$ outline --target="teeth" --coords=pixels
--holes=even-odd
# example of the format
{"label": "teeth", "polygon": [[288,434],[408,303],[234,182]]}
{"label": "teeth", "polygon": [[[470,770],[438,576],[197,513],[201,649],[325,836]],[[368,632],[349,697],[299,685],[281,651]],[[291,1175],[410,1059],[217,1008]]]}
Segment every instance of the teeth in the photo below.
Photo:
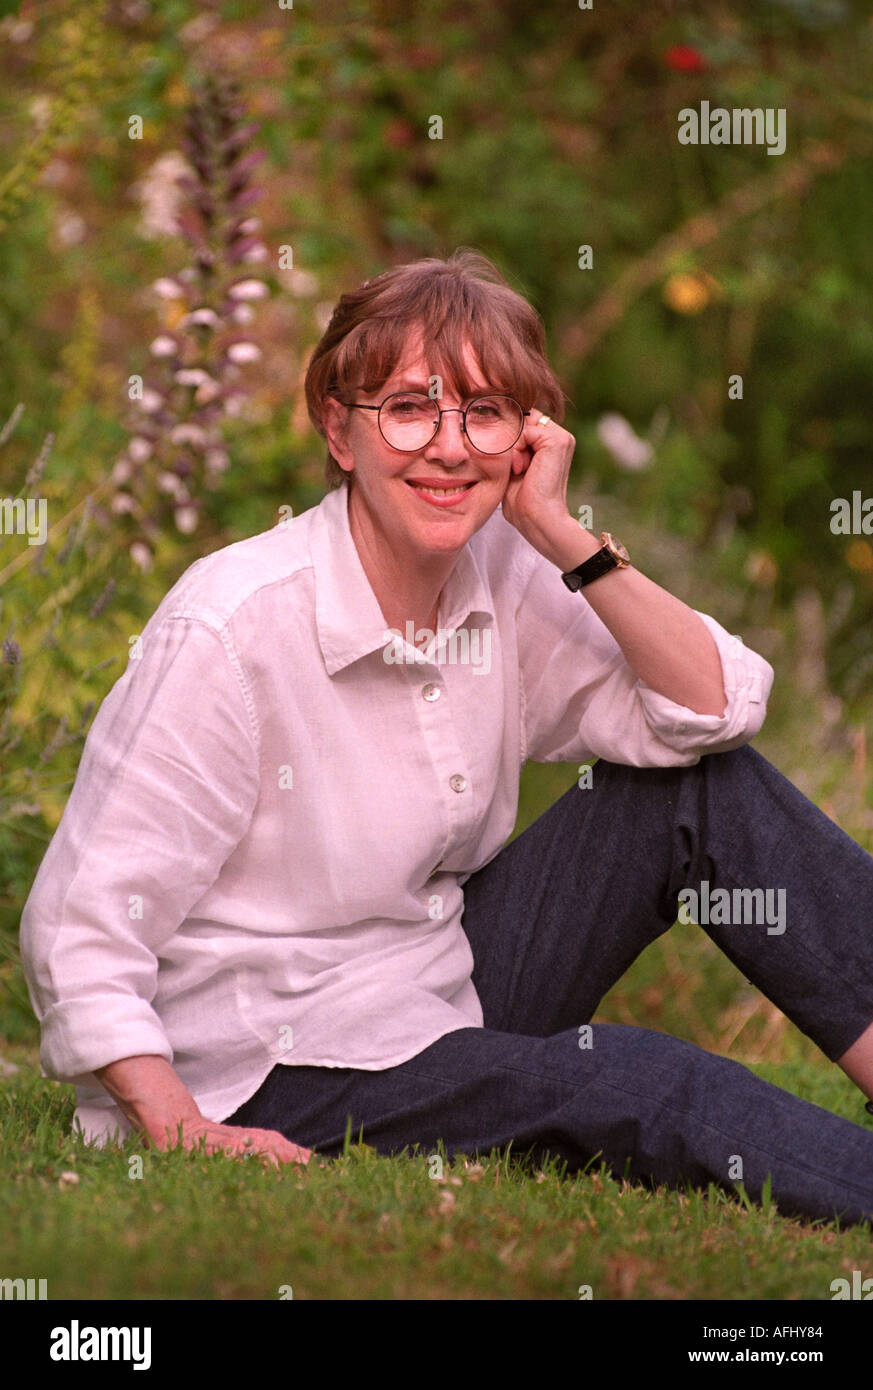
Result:
{"label": "teeth", "polygon": [[429,495],[438,496],[449,496],[458,494],[467,491],[469,485],[465,485],[449,489],[442,489],[426,487],[414,484],[410,484],[415,490]]}

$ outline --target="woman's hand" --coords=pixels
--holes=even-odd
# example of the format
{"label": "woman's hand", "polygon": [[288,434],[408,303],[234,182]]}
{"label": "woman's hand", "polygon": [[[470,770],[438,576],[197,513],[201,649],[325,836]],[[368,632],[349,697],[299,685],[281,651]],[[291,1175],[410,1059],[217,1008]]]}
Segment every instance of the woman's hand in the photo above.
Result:
{"label": "woman's hand", "polygon": [[242,1158],[256,1156],[263,1162],[277,1168],[282,1163],[294,1162],[306,1165],[313,1151],[291,1143],[276,1131],[229,1125],[211,1121],[204,1117],[193,1097],[168,1061],[161,1056],[145,1054],[121,1059],[94,1070],[96,1076],[137,1131],[155,1148],[165,1152],[180,1145],[186,1149],[193,1149],[204,1139],[207,1152],[223,1152]]}
{"label": "woman's hand", "polygon": [[[202,1118],[187,1118],[179,1122],[182,1131],[181,1144],[186,1150],[198,1147],[204,1139],[206,1152],[223,1152],[239,1158],[257,1157],[264,1165],[279,1168],[280,1164],[292,1163],[308,1164],[313,1151],[291,1143],[278,1131],[222,1124]],[[179,1145],[179,1125],[172,1134],[166,1126],[160,1133],[157,1126],[152,1126],[148,1135],[151,1145],[165,1152]]]}
{"label": "woman's hand", "polygon": [[574,436],[552,420],[543,426],[538,423],[545,412],[535,407],[526,418],[523,431],[513,451],[511,469],[502,503],[503,515],[532,545],[550,558],[554,549],[553,538],[562,533],[567,536],[567,520],[573,521],[567,506],[567,486],[576,443]]}

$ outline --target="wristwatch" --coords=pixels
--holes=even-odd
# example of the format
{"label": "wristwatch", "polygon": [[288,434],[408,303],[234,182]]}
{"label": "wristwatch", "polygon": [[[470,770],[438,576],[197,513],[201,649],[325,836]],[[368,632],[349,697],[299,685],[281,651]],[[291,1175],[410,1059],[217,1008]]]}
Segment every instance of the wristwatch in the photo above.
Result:
{"label": "wristwatch", "polygon": [[607,532],[603,532],[600,537],[602,545],[600,550],[573,570],[561,575],[566,586],[572,591],[578,591],[583,587],[614,569],[627,567],[630,563],[628,552],[621,542]]}

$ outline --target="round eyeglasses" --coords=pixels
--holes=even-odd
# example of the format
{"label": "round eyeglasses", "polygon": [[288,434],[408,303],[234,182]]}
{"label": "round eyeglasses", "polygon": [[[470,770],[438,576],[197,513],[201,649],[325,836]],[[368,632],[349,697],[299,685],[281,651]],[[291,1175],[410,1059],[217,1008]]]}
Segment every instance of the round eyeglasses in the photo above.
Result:
{"label": "round eyeglasses", "polygon": [[429,444],[438,433],[443,413],[458,413],[462,414],[462,428],[473,448],[484,454],[499,454],[511,448],[522,434],[525,416],[529,415],[512,396],[502,393],[479,396],[462,407],[441,409],[436,400],[423,393],[399,392],[389,395],[378,407],[349,403],[349,408],[376,411],[380,433],[390,447],[402,452],[416,452]]}

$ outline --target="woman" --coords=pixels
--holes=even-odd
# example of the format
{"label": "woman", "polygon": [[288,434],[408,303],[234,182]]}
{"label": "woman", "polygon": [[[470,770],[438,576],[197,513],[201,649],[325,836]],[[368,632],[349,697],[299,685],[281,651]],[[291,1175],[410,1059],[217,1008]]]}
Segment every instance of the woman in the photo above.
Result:
{"label": "woman", "polygon": [[[747,745],[763,721],[773,670],[741,641],[646,578],[607,532],[597,541],[568,512],[565,493],[574,448],[538,316],[483,257],[463,252],[393,269],[342,297],[306,373],[309,414],[328,443],[328,493],[318,508],[195,562],[164,599],[142,633],[141,652],[105,699],[86,742],[75,786],[24,909],[21,941],[47,1074],[78,1085],[77,1121],[91,1142],[135,1129],[158,1148],[198,1144],[278,1165],[341,1152],[347,1124],[382,1153],[443,1141],[449,1154],[506,1146],[559,1154],[576,1170],[600,1154],[614,1171],[651,1182],[717,1184],[758,1197],[767,1175],[783,1212],[856,1221],[873,1216],[873,1134],[759,1080],[742,1066],[665,1035],[630,1026],[588,1024],[601,997],[695,893],[703,930],[869,1096],[873,1096],[873,966],[869,921],[873,860]],[[520,769],[526,760],[583,762],[602,760],[511,846]]]}

